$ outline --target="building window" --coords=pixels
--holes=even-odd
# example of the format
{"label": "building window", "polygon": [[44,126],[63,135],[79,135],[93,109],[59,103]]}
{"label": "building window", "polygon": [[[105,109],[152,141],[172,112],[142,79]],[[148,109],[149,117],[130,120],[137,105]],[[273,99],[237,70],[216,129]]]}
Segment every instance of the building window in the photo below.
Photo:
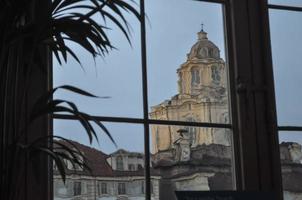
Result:
{"label": "building window", "polygon": [[102,182],[101,185],[101,194],[107,194],[108,193],[107,190],[107,183]]}
{"label": "building window", "polygon": [[[297,21],[302,20],[302,6],[301,1],[285,1],[269,0],[269,14],[270,34],[272,53],[274,80],[274,85],[276,101],[277,125],[280,147],[280,154],[282,178],[283,190],[283,199],[285,200],[297,198],[297,199],[302,198],[302,182],[300,181],[302,176],[302,153],[301,149],[302,143],[302,119],[301,114],[302,108],[300,99],[302,95],[300,88],[301,78],[301,61],[302,41],[300,36],[302,33],[302,29],[297,25]],[[278,28],[282,26],[282,30]]]}
{"label": "building window", "polygon": [[[252,104],[249,98],[259,98],[260,95],[254,95],[254,92],[265,92],[266,88],[263,89],[260,87],[259,91],[258,90],[259,85],[251,85],[251,87],[246,87],[248,91],[240,91],[240,86],[237,92],[237,82],[241,81],[245,81],[245,76],[248,76],[247,80],[254,84],[256,78],[258,75],[253,74],[251,78],[249,77],[250,72],[254,72],[253,70],[246,70],[252,59],[257,58],[257,55],[252,57],[253,53],[257,54],[257,49],[250,49],[246,52],[252,54],[244,57],[236,58],[237,54],[242,54],[246,48],[241,49],[239,47],[230,48],[224,47],[224,42],[223,41],[224,38],[230,39],[231,41],[227,41],[228,44],[243,46],[243,47],[249,46],[250,48],[253,48],[253,45],[250,45],[250,40],[246,39],[246,37],[251,37],[248,39],[254,39],[258,37],[252,37],[249,35],[237,41],[243,41],[249,44],[248,45],[237,43],[234,41],[236,38],[233,38],[235,35],[239,37],[246,35],[238,33],[233,30],[236,25],[240,24],[240,28],[242,30],[256,31],[255,27],[249,27],[249,23],[232,23],[228,21],[234,18],[237,20],[240,18],[238,16],[233,17],[234,12],[235,14],[240,11],[241,9],[236,10],[228,9],[230,6],[235,6],[233,4],[240,5],[237,7],[242,8],[248,8],[248,5],[244,5],[249,2],[249,6],[254,4],[252,2],[256,2],[256,4],[262,1],[247,1],[247,0],[241,1],[240,0],[229,1],[229,0],[222,0],[219,4],[217,0],[213,1],[213,3],[209,3],[211,0],[207,0],[206,4],[205,2],[195,2],[187,7],[192,7],[186,11],[183,12],[192,12],[190,9],[195,10],[194,13],[204,13],[194,9],[197,8],[201,10],[210,5],[211,9],[214,7],[213,11],[215,11],[213,16],[220,16],[218,17],[220,20],[217,20],[215,27],[218,27],[217,24],[220,24],[221,28],[217,33],[220,32],[223,37],[219,37],[214,40],[219,42],[220,49],[222,50],[221,55],[232,55],[230,61],[228,64],[231,70],[232,76],[226,78],[230,81],[231,92],[227,92],[237,101],[230,101],[228,102],[234,110],[229,110],[228,113],[231,115],[230,120],[220,120],[221,123],[215,123],[219,121],[219,114],[218,117],[209,111],[207,114],[196,112],[204,121],[195,121],[193,119],[185,120],[179,120],[179,113],[171,115],[163,116],[163,118],[168,120],[161,120],[159,118],[151,119],[148,113],[151,106],[158,104],[153,102],[159,102],[163,97],[156,97],[161,94],[162,91],[166,92],[165,98],[168,98],[174,94],[171,101],[163,101],[159,107],[163,108],[165,106],[172,110],[175,105],[173,103],[184,96],[183,102],[194,101],[194,99],[189,94],[181,95],[172,92],[168,89],[164,90],[164,84],[169,82],[169,78],[161,78],[165,76],[160,76],[165,73],[166,68],[162,66],[167,66],[167,60],[174,61],[177,60],[170,65],[174,65],[175,63],[177,61],[179,65],[179,58],[171,54],[175,49],[168,46],[171,51],[160,52],[164,57],[152,58],[143,51],[138,53],[141,53],[144,58],[148,57],[148,61],[156,62],[147,69],[146,61],[143,58],[142,67],[143,76],[136,79],[132,77],[132,72],[136,70],[130,71],[129,74],[125,73],[121,78],[130,77],[132,80],[124,81],[123,83],[118,81],[119,85],[116,88],[122,88],[123,90],[135,88],[137,85],[143,85],[142,92],[143,95],[140,92],[136,100],[136,98],[131,99],[131,103],[124,103],[127,95],[124,94],[131,94],[132,97],[132,91],[126,93],[126,91],[121,92],[124,96],[117,98],[115,96],[112,101],[115,104],[112,106],[115,113],[111,113],[109,108],[104,106],[105,114],[102,113],[103,110],[101,109],[98,110],[99,113],[93,114],[98,115],[98,120],[102,121],[103,119],[106,123],[119,124],[126,123],[132,123],[138,126],[142,126],[143,128],[139,129],[145,137],[143,137],[143,147],[148,147],[151,142],[154,143],[154,141],[150,141],[150,137],[149,131],[152,126],[165,126],[169,128],[163,128],[158,130],[169,130],[170,126],[172,131],[167,131],[163,134],[159,134],[157,129],[155,138],[157,144],[159,144],[165,148],[168,147],[173,147],[173,142],[168,143],[160,142],[161,135],[165,135],[171,141],[174,139],[177,140],[176,136],[173,135],[173,129],[178,129],[179,127],[186,127],[191,143],[195,144],[198,136],[198,140],[201,140],[199,137],[205,137],[203,138],[206,142],[213,134],[212,129],[225,129],[233,133],[235,138],[235,147],[231,146],[231,151],[237,156],[235,159],[231,159],[230,164],[234,160],[243,162],[237,162],[238,165],[244,165],[243,170],[257,169],[252,167],[246,167],[248,164],[253,164],[253,160],[250,161],[246,161],[245,156],[240,154],[255,150],[258,150],[258,146],[251,150],[248,149],[248,146],[245,145],[244,142],[248,143],[251,146],[259,144],[254,144],[253,141],[257,141],[257,138],[255,140],[250,140],[250,144],[249,141],[245,141],[245,136],[239,140],[240,133],[239,131],[248,131],[250,138],[257,134],[255,130],[252,131],[247,130],[247,128],[251,123],[252,125],[256,124],[256,122],[249,122],[255,119],[258,119],[256,115],[266,116],[265,110],[269,110],[269,109],[258,109],[255,113],[256,107],[253,106],[262,105],[261,102],[253,103],[256,102],[255,99],[253,99]],[[182,87],[182,92],[185,92],[185,89],[189,90],[190,87],[190,74],[191,74],[191,85],[199,85],[201,82],[207,82],[203,80],[204,74],[201,75],[201,70],[193,67],[191,71],[183,71],[180,76],[185,77],[178,87]],[[205,109],[210,109],[208,104],[212,103],[211,100],[212,100],[211,96],[213,92],[215,93],[215,88],[213,89],[212,84],[203,88],[202,93],[199,93],[202,98],[196,100],[204,104]],[[214,65],[209,69],[209,77],[207,77],[211,81],[212,78],[213,83],[218,84],[220,83],[222,74],[219,74],[219,70],[217,65]],[[246,173],[236,172],[234,176],[237,176],[238,180],[245,181],[245,180],[250,181],[254,187],[253,183],[258,183],[260,179],[259,177],[249,177],[245,179],[242,176],[248,175],[253,173],[248,173],[248,171],[244,171]],[[122,142],[129,140],[128,143],[130,147],[134,140],[138,138],[133,137],[131,130],[129,133],[125,132],[120,127],[119,130],[124,134],[121,140]],[[126,168],[126,160],[124,164],[122,156],[116,156],[116,163],[111,163],[116,165],[117,170],[122,171]],[[203,42],[208,42],[207,47],[194,49],[201,51],[204,58],[208,56],[207,51],[212,44],[205,40],[204,41],[197,41],[198,45],[202,45]],[[153,192],[153,187],[151,179],[152,174],[148,176],[146,175],[146,182],[150,184],[146,184],[146,188],[144,190]],[[118,183],[118,194],[126,194],[126,186],[125,183]],[[236,185],[230,180],[228,189],[242,189],[240,184]],[[193,22],[188,23],[190,26],[186,26],[186,23],[182,23],[185,26],[181,28],[178,27],[177,30],[185,31],[185,30],[191,29]],[[172,33],[174,37],[176,35],[186,35],[187,33],[178,32],[177,34],[171,30],[167,39],[173,38],[171,36]],[[70,118],[71,122],[74,119],[65,115],[55,115],[58,120],[65,120],[66,118]],[[127,58],[130,58],[125,56],[125,59],[122,64],[119,64],[117,66],[126,66],[127,63],[129,66],[134,66],[134,64],[129,64]],[[167,41],[165,39],[153,38],[150,40],[150,43],[154,44],[154,41]],[[144,159],[149,158],[154,159],[150,152],[146,151],[146,155],[144,155]],[[152,168],[151,162],[146,162],[145,166],[149,171]],[[261,58],[261,62],[252,62],[254,66],[250,66],[249,69],[254,67],[256,68],[258,63],[262,63],[263,60]],[[242,19],[243,21],[248,21],[252,23],[258,22],[259,20]],[[200,58],[195,58],[189,61],[195,65],[194,62],[199,62]],[[200,17],[192,17],[192,19],[197,20],[194,23],[199,24]],[[181,41],[177,41],[178,46],[184,46],[187,45],[188,41],[185,42],[183,44],[179,45]],[[161,24],[162,27],[164,27],[169,31],[168,24]],[[140,43],[144,48],[141,49],[146,49],[148,44],[145,43]],[[151,21],[152,23],[160,25],[161,21]],[[157,66],[160,67],[160,70],[156,72],[153,70]],[[228,32],[225,36],[223,28],[226,27]],[[201,61],[206,63],[213,59],[206,59]],[[114,77],[118,76],[118,70],[114,71]],[[219,102],[212,107],[218,108],[220,105]],[[156,63],[157,61],[162,60],[166,61],[164,63]],[[136,82],[132,85],[126,85],[128,82]],[[164,115],[164,111],[158,112],[158,115]],[[261,82],[262,79],[260,77],[260,86],[263,86],[265,84]],[[204,130],[204,134],[199,134],[199,130]],[[163,152],[170,156],[173,154],[170,152]],[[136,80],[142,80],[143,84],[140,83],[138,84]],[[209,52],[209,54],[215,53],[219,56],[219,52]],[[138,105],[139,109],[136,110],[132,108]],[[230,52],[224,52],[223,49],[229,49]],[[242,26],[246,25],[247,30],[241,27]],[[147,36],[143,34],[140,36],[144,38]],[[168,0],[162,0],[161,2],[167,2]],[[143,96],[143,100],[137,100]],[[248,105],[242,109],[242,105]],[[164,43],[158,45],[160,48]],[[245,116],[250,114],[253,117]],[[160,32],[164,38],[164,33]],[[257,162],[254,162],[260,166],[262,166]],[[221,59],[228,60],[224,58],[220,58],[219,62]],[[238,149],[243,148],[245,151],[239,151],[243,149]],[[257,161],[262,162],[261,158]],[[128,165],[129,170],[132,166]],[[94,112],[97,106],[92,110]],[[242,123],[248,122],[242,126]],[[149,3],[153,1],[145,1]],[[209,38],[213,36],[209,34]],[[232,52],[235,48],[236,52]],[[106,91],[114,93],[114,91]],[[224,14],[227,16],[227,21]],[[140,68],[137,71],[141,72]],[[245,83],[241,85],[246,86]],[[134,115],[132,111],[135,110]],[[238,127],[243,128],[243,130],[240,129]],[[234,172],[235,170],[228,170]],[[149,34],[150,36],[149,38],[153,37]],[[259,37],[263,35],[261,33]],[[150,55],[157,52],[153,52]],[[123,71],[121,70],[124,73],[127,70]],[[215,118],[218,118],[216,122]],[[230,177],[232,178],[233,173]],[[249,16],[254,16],[251,14]],[[223,24],[224,22],[228,24]],[[159,31],[163,29],[158,29]],[[182,62],[187,62],[187,60]],[[147,82],[147,77],[149,82]],[[98,91],[96,93],[101,93]],[[252,128],[257,126],[252,126]],[[198,134],[196,133],[198,129]],[[261,154],[256,154],[261,156]],[[268,186],[267,188],[272,188]],[[151,194],[146,194],[146,196]],[[258,44],[256,41],[255,44]],[[240,61],[238,64],[237,61]],[[114,78],[115,81],[117,78]],[[140,189],[143,191],[143,188]]]}
{"label": "building window", "polygon": [[200,83],[200,71],[196,68],[192,68],[191,73],[191,81],[192,85],[196,85]]}
{"label": "building window", "polygon": [[133,164],[128,164],[128,170],[131,171],[135,171],[135,165]]}
{"label": "building window", "polygon": [[82,195],[81,194],[81,182],[76,181],[75,183],[74,181],[74,188],[73,186],[74,196]]}
{"label": "building window", "polygon": [[124,183],[118,183],[118,193],[119,195],[123,195],[126,194],[126,184]]}
{"label": "building window", "polygon": [[108,189],[107,191],[108,187],[107,189],[107,183],[105,182],[98,182],[98,188],[97,186],[98,192],[98,196],[105,195],[103,194],[108,194]]}
{"label": "building window", "polygon": [[211,65],[211,73],[212,81],[213,83],[218,85],[220,83],[221,79],[221,77],[219,69],[217,65],[213,65],[212,67]]}
{"label": "building window", "polygon": [[123,171],[124,170],[123,161],[123,157],[121,156],[117,156],[116,159],[116,169],[120,171]]}

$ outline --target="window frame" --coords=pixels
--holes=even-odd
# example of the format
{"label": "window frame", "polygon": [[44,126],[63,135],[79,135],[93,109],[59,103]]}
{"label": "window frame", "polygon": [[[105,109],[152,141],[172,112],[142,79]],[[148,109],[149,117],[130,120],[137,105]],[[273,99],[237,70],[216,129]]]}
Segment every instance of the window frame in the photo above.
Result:
{"label": "window frame", "polygon": [[[135,123],[144,125],[145,173],[145,196],[147,200],[151,199],[150,153],[150,139],[149,126],[154,125],[170,125],[189,126],[207,128],[223,128],[232,130],[234,150],[234,178],[237,190],[251,190],[264,191],[269,190],[274,192],[277,196],[277,200],[282,200],[281,169],[279,155],[279,146],[277,132],[276,115],[276,110],[275,99],[270,99],[271,96],[275,97],[272,67],[268,20],[268,13],[267,0],[200,0],[198,1],[224,4],[224,14],[227,48],[226,55],[229,73],[229,89],[231,101],[231,124],[229,124],[159,120],[155,120],[149,119],[147,68],[146,37],[145,18],[141,17],[141,51],[143,100],[143,109],[144,113],[143,118],[111,117],[103,116],[96,116],[96,119],[105,122]],[[65,115],[54,115],[52,119],[75,120],[71,116]],[[140,14],[145,17],[145,11],[144,0],[140,0]],[[51,183],[52,177],[52,172],[47,178]],[[258,74],[261,76],[249,76],[252,74]],[[247,123],[246,119],[250,119],[251,124]],[[51,186],[47,191],[52,191]],[[47,169],[51,172],[51,166]],[[260,92],[254,88],[259,88]],[[257,52],[260,48],[261,52]]]}
{"label": "window frame", "polygon": [[200,84],[201,80],[200,74],[200,70],[198,70],[194,65],[191,69],[191,86],[193,87]]}
{"label": "window frame", "polygon": [[[298,5],[296,6],[292,5],[294,6],[281,5],[272,3],[268,3],[267,5],[267,9],[268,27],[269,25],[269,12],[270,10],[279,11],[296,12],[300,12],[298,13],[302,14],[302,6]],[[290,133],[295,132],[292,134],[296,134],[296,132],[297,132],[301,134],[302,132],[302,126],[300,126],[296,124],[289,123],[286,125],[279,126],[278,121],[276,123],[277,135],[279,136],[284,131],[285,131],[290,134]],[[281,180],[282,178],[282,169],[281,171]],[[269,52],[272,54],[272,51]],[[271,60],[272,62],[272,59]],[[280,155],[281,157],[281,154]],[[282,180],[281,181],[282,183]]]}
{"label": "window frame", "polygon": [[276,111],[275,99],[274,86],[270,40],[268,15],[267,0],[246,0],[242,1],[238,0],[232,0],[233,4],[229,9],[233,10],[228,23],[232,28],[231,35],[233,44],[232,45],[234,54],[230,58],[234,57],[235,70],[233,74],[235,77],[235,85],[231,89],[236,90],[237,112],[238,119],[237,123],[238,135],[235,146],[237,146],[236,156],[237,180],[238,188],[243,190],[272,191],[275,195],[277,199],[283,199],[281,179],[281,167],[279,153],[279,146],[277,130]]}
{"label": "window frame", "polygon": [[130,163],[129,165],[128,163],[128,171],[136,171],[136,169],[135,165]]}
{"label": "window frame", "polygon": [[117,155],[116,158],[116,170],[120,171],[124,171],[124,160],[122,155]]}
{"label": "window frame", "polygon": [[82,182],[80,181],[74,181],[73,184],[73,196],[78,196],[82,195]]}
{"label": "window frame", "polygon": [[100,184],[101,188],[101,195],[108,194],[108,184],[105,182],[101,182],[101,186]]}
{"label": "window frame", "polygon": [[127,193],[126,187],[126,183],[124,182],[118,182],[118,189],[117,187],[118,190],[117,191],[118,195],[126,195]]}
{"label": "window frame", "polygon": [[212,66],[211,64],[211,75],[212,83],[216,85],[219,85],[221,81],[221,75],[219,73],[219,66],[217,64],[213,64]]}

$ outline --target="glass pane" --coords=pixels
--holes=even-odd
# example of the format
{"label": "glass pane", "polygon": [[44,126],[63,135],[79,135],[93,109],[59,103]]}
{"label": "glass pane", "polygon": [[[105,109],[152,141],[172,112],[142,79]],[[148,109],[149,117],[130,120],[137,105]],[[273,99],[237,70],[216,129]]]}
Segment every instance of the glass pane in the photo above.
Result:
{"label": "glass pane", "polygon": [[280,143],[285,142],[294,142],[298,143],[302,145],[302,132],[292,131],[280,131],[279,134],[279,141]]}
{"label": "glass pane", "polygon": [[[145,199],[145,188],[144,184],[145,180],[144,171],[144,134],[142,125],[134,124],[110,123],[104,123],[113,137],[117,144],[117,147],[114,146],[107,136],[101,133],[99,136],[100,143],[99,145],[95,142],[90,146],[85,130],[81,126],[79,122],[71,120],[54,120],[54,132],[60,135],[72,140],[75,145],[80,149],[87,159],[87,163],[91,169],[91,173],[79,169],[73,170],[72,165],[68,165],[70,168],[66,177],[66,184],[64,185],[56,169],[54,171],[54,200],[71,199],[130,199],[141,200]],[[152,183],[155,191],[159,191],[159,176],[153,173],[151,177]],[[96,127],[95,127],[98,132],[103,132]]]}
{"label": "glass pane", "polygon": [[295,6],[302,7],[302,1],[300,0],[269,0],[268,3],[271,4],[281,5],[290,6]]}
{"label": "glass pane", "polygon": [[[116,49],[110,50],[108,54],[103,58],[99,56],[94,61],[91,55],[86,52],[80,47],[74,44],[70,44],[72,49],[74,50],[81,60],[84,70],[81,67],[76,61],[71,58],[69,63],[60,67],[54,56],[53,77],[54,86],[69,84],[81,88],[98,96],[110,97],[105,99],[99,98],[89,98],[73,94],[67,91],[60,91],[55,94],[55,98],[66,99],[76,103],[81,110],[93,115],[121,117],[143,117],[142,105],[141,70],[140,24],[138,20],[132,15],[124,13],[129,23],[131,33],[130,37],[132,46],[128,43],[121,31],[108,20],[106,24],[111,30],[106,31],[110,40]],[[100,24],[104,25],[104,23],[100,17]],[[135,8],[139,9],[139,5],[134,5]]]}
{"label": "glass pane", "polygon": [[197,1],[175,0],[155,0],[146,2],[146,11],[151,24],[147,28],[148,73],[149,89],[150,118],[160,120],[173,120],[203,122],[222,123],[229,123],[229,109],[227,75],[228,68],[226,62],[225,53],[222,5]]}
{"label": "glass pane", "polygon": [[282,176],[283,182],[284,198],[285,200],[300,199],[302,198],[302,153],[301,149],[302,141],[302,132],[289,132],[283,131],[279,133],[280,149],[280,153],[282,168]]}
{"label": "glass pane", "polygon": [[152,155],[152,169],[159,173],[162,179],[160,182],[160,190],[159,195],[162,200],[167,199],[172,200],[176,199],[175,195],[175,191],[186,191],[231,190],[235,189],[232,177],[233,167],[232,154],[233,150],[232,145],[232,135],[230,130],[224,129],[205,128],[185,126],[152,125],[150,128],[151,134],[150,144]]}
{"label": "glass pane", "polygon": [[301,37],[302,33],[302,29],[299,22],[302,20],[302,13],[294,12],[270,10],[270,21],[272,54],[273,60],[274,74],[278,121],[278,125],[300,125],[302,121],[302,110],[301,103],[302,93],[300,89],[302,68],[301,54],[302,50],[302,41]]}

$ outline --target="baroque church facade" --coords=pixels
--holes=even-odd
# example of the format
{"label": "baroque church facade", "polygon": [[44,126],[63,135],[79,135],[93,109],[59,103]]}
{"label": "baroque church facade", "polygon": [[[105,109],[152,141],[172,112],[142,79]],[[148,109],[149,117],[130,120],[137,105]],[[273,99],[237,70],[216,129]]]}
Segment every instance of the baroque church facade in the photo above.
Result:
{"label": "baroque church facade", "polygon": [[[159,184],[160,191],[165,191],[159,193],[159,198],[163,199],[176,200],[175,191],[181,191],[234,190],[234,179],[232,139],[232,135],[230,130],[221,128],[205,128],[195,127],[173,126],[153,125],[151,130],[152,140],[152,168],[158,172],[161,178]],[[197,35],[197,41],[191,48],[184,63],[177,69],[178,79],[178,93],[170,99],[152,107],[150,114],[150,119],[179,121],[200,122],[226,124],[230,123],[230,111],[228,91],[228,69],[226,63],[220,56],[220,50],[213,42],[209,40],[205,31],[201,30]],[[282,172],[284,195],[284,200],[302,200],[302,158],[301,145],[293,142],[289,142],[280,144],[280,155],[282,167]]]}
{"label": "baroque church facade", "polygon": [[[166,193],[160,193],[160,199],[176,199],[175,191],[179,191],[194,190],[198,191],[213,190],[232,190],[233,181],[232,172],[232,147],[231,134],[230,130],[217,128],[210,128],[187,126],[173,126],[153,125],[151,130],[152,140],[152,154],[153,152],[152,164],[153,168],[158,171],[161,176],[160,187]],[[177,69],[178,81],[178,93],[170,99],[152,107],[149,114],[151,119],[162,120],[214,123],[227,124],[230,122],[229,113],[229,107],[227,69],[225,61],[221,58],[219,49],[213,42],[209,40],[205,31],[201,30],[197,35],[197,41],[191,48],[184,63]]]}
{"label": "baroque church facade", "polygon": [[[202,30],[197,33],[198,39],[187,55],[187,60],[177,69],[178,79],[178,93],[172,98],[152,107],[150,114],[150,119],[197,122],[220,123],[229,123],[229,109],[227,75],[227,67],[225,62],[220,56],[220,51],[218,47],[207,38],[207,33]],[[178,126],[159,126],[152,126],[152,131],[153,153],[157,153],[163,151],[176,147],[177,143],[181,140],[187,140],[192,148],[203,144],[220,144],[230,146],[231,142],[231,137],[228,130],[211,128],[180,127]]]}

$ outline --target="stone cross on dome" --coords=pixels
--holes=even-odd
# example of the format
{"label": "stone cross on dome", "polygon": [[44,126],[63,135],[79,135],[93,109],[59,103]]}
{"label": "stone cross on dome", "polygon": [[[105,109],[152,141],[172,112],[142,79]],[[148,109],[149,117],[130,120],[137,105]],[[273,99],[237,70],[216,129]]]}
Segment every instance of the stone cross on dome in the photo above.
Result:
{"label": "stone cross on dome", "polygon": [[201,27],[201,32],[204,32],[204,24],[202,22]]}
{"label": "stone cross on dome", "polygon": [[204,30],[204,25],[202,22],[201,27],[201,31],[197,33],[198,35],[198,40],[207,40],[208,38],[207,39],[207,34]]}

